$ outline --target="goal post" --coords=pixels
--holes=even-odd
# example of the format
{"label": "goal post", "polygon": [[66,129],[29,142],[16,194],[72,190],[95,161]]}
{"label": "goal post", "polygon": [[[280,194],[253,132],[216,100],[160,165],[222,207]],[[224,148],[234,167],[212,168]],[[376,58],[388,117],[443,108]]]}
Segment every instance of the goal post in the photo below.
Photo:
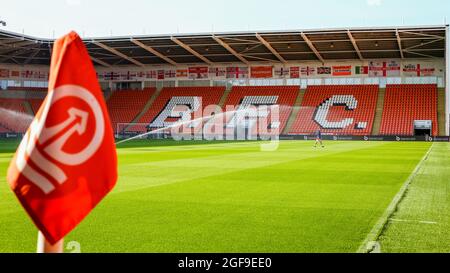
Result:
{"label": "goal post", "polygon": [[149,123],[117,123],[115,130],[115,139],[126,139],[132,137],[138,139],[163,139],[167,138],[167,131],[151,130],[153,129],[148,127]]}
{"label": "goal post", "polygon": [[122,139],[134,136],[137,136],[141,134],[146,134],[147,130],[148,123],[118,123],[116,124],[115,133],[115,137],[118,139]]}

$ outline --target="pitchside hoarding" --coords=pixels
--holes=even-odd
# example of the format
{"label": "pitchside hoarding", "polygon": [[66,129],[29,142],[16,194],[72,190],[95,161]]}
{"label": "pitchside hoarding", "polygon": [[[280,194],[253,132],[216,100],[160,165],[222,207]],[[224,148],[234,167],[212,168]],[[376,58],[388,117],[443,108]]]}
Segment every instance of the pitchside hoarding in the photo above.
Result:
{"label": "pitchside hoarding", "polygon": [[[450,137],[446,136],[427,137],[423,136],[346,136],[342,135],[338,136],[334,135],[323,135],[322,138],[323,140],[334,141],[403,141],[401,142],[410,141],[416,141],[439,142],[450,142]],[[315,140],[315,136],[309,135],[281,135],[279,140]]]}

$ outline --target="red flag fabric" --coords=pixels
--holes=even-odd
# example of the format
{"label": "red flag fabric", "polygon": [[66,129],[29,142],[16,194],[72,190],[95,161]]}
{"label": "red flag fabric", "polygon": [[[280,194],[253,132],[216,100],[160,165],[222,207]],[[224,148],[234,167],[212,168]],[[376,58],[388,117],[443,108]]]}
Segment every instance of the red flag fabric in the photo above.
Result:
{"label": "red flag fabric", "polygon": [[114,186],[117,179],[117,158],[111,125],[106,107],[93,65],[84,44],[76,33],[72,32],[54,43],[53,53],[51,63],[48,94],[26,134],[9,166],[7,178],[11,188],[33,221],[51,244],[55,244],[80,223]]}

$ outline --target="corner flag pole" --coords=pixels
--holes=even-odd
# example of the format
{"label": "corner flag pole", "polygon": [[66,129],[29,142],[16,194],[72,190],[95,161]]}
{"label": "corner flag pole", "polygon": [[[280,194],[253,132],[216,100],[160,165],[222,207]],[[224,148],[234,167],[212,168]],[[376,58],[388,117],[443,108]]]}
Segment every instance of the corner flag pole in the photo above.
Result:
{"label": "corner flag pole", "polygon": [[37,253],[63,253],[63,245],[64,239],[62,239],[56,243],[57,244],[52,245],[46,240],[42,232],[40,231],[38,232],[37,249]]}

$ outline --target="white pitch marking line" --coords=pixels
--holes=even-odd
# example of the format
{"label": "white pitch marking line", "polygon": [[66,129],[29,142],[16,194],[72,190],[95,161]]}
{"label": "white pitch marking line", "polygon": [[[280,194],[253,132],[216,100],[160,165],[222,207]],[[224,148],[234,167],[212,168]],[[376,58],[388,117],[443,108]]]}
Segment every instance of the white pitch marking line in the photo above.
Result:
{"label": "white pitch marking line", "polygon": [[398,222],[408,222],[413,223],[430,224],[438,224],[438,222],[430,221],[425,221],[411,220],[401,219],[397,219],[391,218],[393,219],[389,219],[389,221]]}

